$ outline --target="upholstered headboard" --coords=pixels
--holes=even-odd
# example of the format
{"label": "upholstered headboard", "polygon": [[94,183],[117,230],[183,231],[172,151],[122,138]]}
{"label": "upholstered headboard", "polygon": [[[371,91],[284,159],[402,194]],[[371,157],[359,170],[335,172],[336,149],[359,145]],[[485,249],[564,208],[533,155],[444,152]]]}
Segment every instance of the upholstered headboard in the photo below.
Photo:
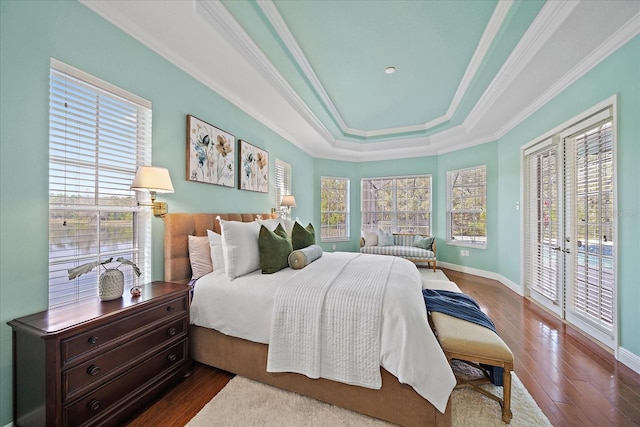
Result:
{"label": "upholstered headboard", "polygon": [[192,274],[188,250],[188,235],[201,236],[207,236],[207,230],[212,230],[221,234],[220,225],[216,219],[219,215],[222,220],[249,222],[254,221],[258,215],[264,219],[276,218],[277,214],[265,213],[220,213],[169,213],[164,216],[165,229],[164,236],[164,281],[186,283],[191,279]]}

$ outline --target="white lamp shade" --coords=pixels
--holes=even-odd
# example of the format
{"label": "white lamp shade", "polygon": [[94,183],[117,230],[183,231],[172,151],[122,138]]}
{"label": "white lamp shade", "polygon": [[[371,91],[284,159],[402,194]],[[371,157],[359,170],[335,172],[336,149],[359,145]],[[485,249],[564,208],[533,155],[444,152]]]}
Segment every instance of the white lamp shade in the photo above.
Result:
{"label": "white lamp shade", "polygon": [[284,195],[281,202],[281,206],[290,207],[294,207],[298,206],[296,204],[295,197],[292,195]]}
{"label": "white lamp shade", "polygon": [[174,191],[169,172],[166,168],[151,166],[142,166],[138,168],[130,189],[137,191],[146,191],[160,193],[173,193]]}

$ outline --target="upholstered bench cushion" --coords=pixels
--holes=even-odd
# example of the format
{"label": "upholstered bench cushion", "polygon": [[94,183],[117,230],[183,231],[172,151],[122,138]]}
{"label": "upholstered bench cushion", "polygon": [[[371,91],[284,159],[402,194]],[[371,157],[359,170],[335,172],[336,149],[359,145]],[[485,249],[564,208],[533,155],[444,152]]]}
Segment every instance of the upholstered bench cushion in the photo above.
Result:
{"label": "upholstered bench cushion", "polygon": [[488,328],[439,312],[432,312],[431,317],[433,324],[438,336],[438,339],[444,351],[468,356],[465,360],[474,361],[474,356],[486,359],[492,359],[507,362],[513,362],[513,355],[510,349],[499,336]]}
{"label": "upholstered bench cushion", "polygon": [[448,280],[434,279],[429,279],[425,278],[423,281],[423,289],[444,290],[454,292],[462,292],[456,283]]}
{"label": "upholstered bench cushion", "polygon": [[384,255],[391,255],[405,258],[429,260],[435,259],[435,255],[434,252],[421,248],[410,246],[401,246],[396,245],[392,246],[364,246],[360,248],[361,253]]}

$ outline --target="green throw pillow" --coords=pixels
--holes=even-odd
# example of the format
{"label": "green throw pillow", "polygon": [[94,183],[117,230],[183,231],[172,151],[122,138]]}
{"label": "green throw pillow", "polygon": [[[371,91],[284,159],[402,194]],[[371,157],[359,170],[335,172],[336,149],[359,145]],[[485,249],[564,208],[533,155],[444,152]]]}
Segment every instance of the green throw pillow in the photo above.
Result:
{"label": "green throw pillow", "polygon": [[279,224],[274,231],[270,231],[266,226],[262,225],[259,232],[259,239],[258,239],[260,259],[260,266],[263,274],[269,274],[274,273],[288,267],[288,257],[292,250],[292,245],[288,238],[287,234],[283,227]]}
{"label": "green throw pillow", "polygon": [[315,244],[315,232],[313,227],[310,222],[307,227],[304,227],[296,221],[294,224],[291,235],[293,250],[302,249],[311,245]]}
{"label": "green throw pillow", "polygon": [[418,235],[416,235],[414,239],[413,246],[432,251],[432,247],[435,237],[425,237]]}

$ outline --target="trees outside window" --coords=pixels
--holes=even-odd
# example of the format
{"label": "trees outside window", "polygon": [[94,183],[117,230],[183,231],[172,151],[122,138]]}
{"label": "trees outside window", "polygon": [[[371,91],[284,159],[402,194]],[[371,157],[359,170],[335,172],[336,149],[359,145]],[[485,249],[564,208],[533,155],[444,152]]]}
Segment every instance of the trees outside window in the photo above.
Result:
{"label": "trees outside window", "polygon": [[382,230],[388,232],[411,233],[426,235],[431,235],[431,175],[381,178],[370,178],[361,180],[362,219],[361,223],[363,231],[373,231]]}
{"label": "trees outside window", "polygon": [[447,171],[447,178],[448,189],[447,196],[447,243],[457,245],[486,248],[487,241],[486,220],[486,166],[481,166],[459,170]]}
{"label": "trees outside window", "polygon": [[321,241],[344,241],[349,240],[349,190],[350,182],[348,178],[332,177],[321,177]]}

